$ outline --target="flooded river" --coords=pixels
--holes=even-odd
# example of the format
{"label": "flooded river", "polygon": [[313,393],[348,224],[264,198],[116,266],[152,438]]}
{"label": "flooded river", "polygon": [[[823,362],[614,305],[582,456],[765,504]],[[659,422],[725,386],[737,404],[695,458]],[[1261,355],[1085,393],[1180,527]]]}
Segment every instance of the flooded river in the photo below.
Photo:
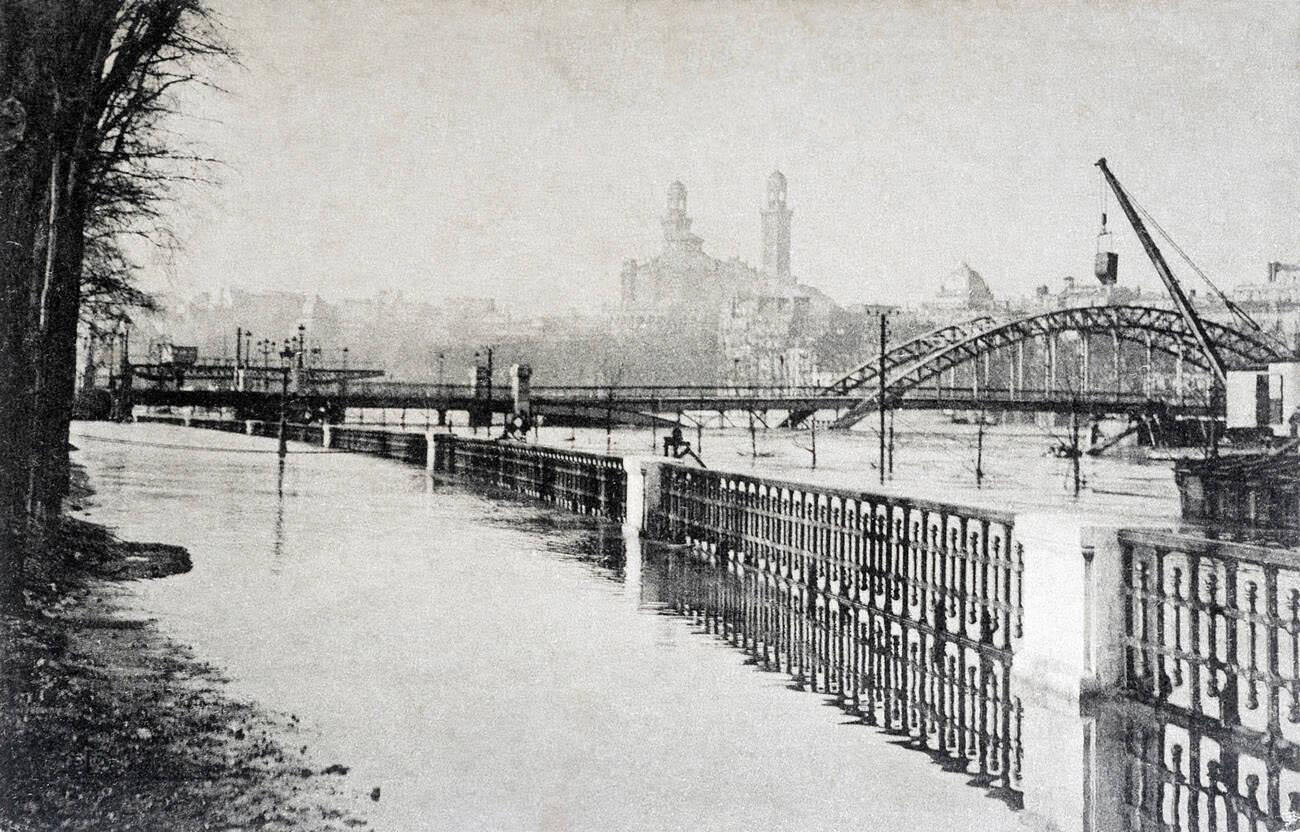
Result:
{"label": "flooded river", "polygon": [[[818,430],[814,438],[807,430],[763,429],[760,422],[751,436],[744,414],[729,414],[724,427],[718,427],[718,415],[697,414],[709,427],[698,432],[687,417],[684,438],[697,448],[708,467],[828,485],[934,499],[986,508],[1085,514],[1096,520],[1107,518],[1120,522],[1171,524],[1180,516],[1179,499],[1170,460],[1145,460],[1137,448],[1115,448],[1098,457],[1083,456],[1079,462],[1077,495],[1073,461],[1052,455],[1050,448],[1071,442],[1069,425],[1005,424],[987,426],[982,432],[976,424],[957,424],[938,412],[898,411],[895,418],[892,471],[886,454],[886,481],[882,487],[879,472],[880,442],[874,419],[866,420],[851,431]],[[661,453],[665,431],[640,428],[576,429],[543,425],[530,440],[543,444],[627,456],[651,456]],[[423,430],[427,420],[424,411],[409,411],[403,429],[398,411],[351,411],[348,418],[376,424],[385,419],[388,429]],[[452,414],[456,434],[473,435],[464,425],[464,414]],[[1116,421],[1103,424],[1103,435],[1114,435],[1124,427]],[[1080,442],[1086,446],[1090,426],[1082,426]],[[816,444],[816,466],[811,449]],[[488,436],[482,428],[475,435]]]}
{"label": "flooded river", "polygon": [[[74,425],[74,443],[98,493],[85,515],[129,538],[182,544],[191,551],[195,569],[186,575],[132,585],[132,604],[230,676],[234,693],[296,716],[318,738],[308,752],[322,765],[342,763],[358,790],[381,789],[372,824],[379,829],[589,830],[656,829],[1018,829],[1025,815],[966,773],[844,713],[827,697],[795,690],[785,674],[760,671],[739,652],[668,609],[674,580],[632,534],[615,526],[436,481],[409,465],[295,444],[282,462],[272,440],[168,426],[96,424]],[[1027,748],[1038,783],[1034,799],[1059,793],[1066,828],[1080,828],[1083,792],[1107,785],[1081,782],[1074,759],[1055,772],[1050,747]],[[754,462],[787,476],[868,487],[846,454],[823,456],[815,473],[803,470],[774,434],[760,439],[769,455]],[[1177,508],[1162,477],[1137,467],[1127,475],[1115,464],[1090,475],[1130,492],[1150,486],[1154,498],[1128,497],[1130,513],[1167,516]],[[704,454],[746,466],[749,434],[707,434]],[[1009,464],[1000,477],[969,493],[987,500],[1031,500]],[[627,431],[608,438],[616,453],[649,442],[649,433]],[[579,432],[571,445],[604,445],[604,432]],[[935,469],[934,478],[960,477],[961,467]],[[1026,715],[1026,745],[1042,721]],[[1076,507],[1071,494],[1043,496]],[[1063,722],[1078,735],[1077,712]]]}

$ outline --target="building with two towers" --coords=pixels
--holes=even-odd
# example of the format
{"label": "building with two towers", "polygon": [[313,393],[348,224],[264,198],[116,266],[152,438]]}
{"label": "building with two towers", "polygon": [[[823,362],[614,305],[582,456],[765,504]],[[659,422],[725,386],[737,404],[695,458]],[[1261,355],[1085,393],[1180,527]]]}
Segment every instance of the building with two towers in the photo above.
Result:
{"label": "building with two towers", "polygon": [[780,171],[774,171],[766,181],[765,197],[759,211],[761,226],[761,268],[756,268],[736,257],[722,260],[705,252],[703,239],[691,230],[686,187],[678,180],[669,185],[666,211],[662,221],[665,236],[660,253],[646,261],[626,260],[620,273],[623,319],[638,327],[681,325],[686,321],[716,344],[718,379],[736,384],[777,387],[810,384],[817,368],[812,356],[811,342],[835,306],[823,293],[796,280],[791,269],[791,212],[787,200],[787,179]]}

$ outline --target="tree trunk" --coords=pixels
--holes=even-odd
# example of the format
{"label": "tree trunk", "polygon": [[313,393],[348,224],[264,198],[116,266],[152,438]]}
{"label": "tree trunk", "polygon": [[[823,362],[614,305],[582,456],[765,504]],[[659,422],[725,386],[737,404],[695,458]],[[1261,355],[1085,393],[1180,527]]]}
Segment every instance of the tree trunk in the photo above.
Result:
{"label": "tree trunk", "polygon": [[41,439],[33,429],[38,403],[35,399],[36,369],[44,348],[38,333],[43,276],[44,224],[52,159],[55,104],[49,72],[60,47],[61,24],[72,19],[65,4],[3,0],[0,4],[0,88],[9,96],[0,101],[0,604],[20,604],[24,561],[33,544],[30,506],[32,501],[33,465],[37,463]]}

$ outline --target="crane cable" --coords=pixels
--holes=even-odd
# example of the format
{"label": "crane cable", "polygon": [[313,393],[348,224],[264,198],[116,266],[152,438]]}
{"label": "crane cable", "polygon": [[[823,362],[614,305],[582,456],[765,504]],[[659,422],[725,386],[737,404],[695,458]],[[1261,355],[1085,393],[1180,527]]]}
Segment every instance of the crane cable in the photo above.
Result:
{"label": "crane cable", "polygon": [[1289,352],[1284,343],[1274,334],[1266,330],[1251,316],[1225,294],[1191,258],[1140,202],[1130,193],[1129,198],[1136,209],[1180,257],[1214,292],[1233,316],[1241,323],[1283,348],[1284,352]]}

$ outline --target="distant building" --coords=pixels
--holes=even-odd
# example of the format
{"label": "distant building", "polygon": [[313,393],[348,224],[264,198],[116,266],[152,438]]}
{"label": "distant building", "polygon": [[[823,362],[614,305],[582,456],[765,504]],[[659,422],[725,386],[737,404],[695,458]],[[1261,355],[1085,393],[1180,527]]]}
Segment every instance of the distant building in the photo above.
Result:
{"label": "distant building", "polygon": [[924,311],[940,318],[948,317],[955,313],[970,312],[974,313],[985,312],[996,307],[996,300],[981,275],[964,262],[958,268],[945,277],[936,296],[920,305]]}
{"label": "distant building", "polygon": [[766,205],[760,212],[762,224],[763,269],[765,273],[783,283],[794,283],[790,267],[791,222],[792,212],[787,206],[787,180],[779,170],[773,172],[768,178],[766,192]]}
{"label": "distant building", "polygon": [[804,287],[791,285],[786,287],[739,295],[732,298],[719,317],[719,341],[722,360],[722,377],[730,383],[744,386],[785,387],[812,384],[818,368],[813,347],[815,329],[819,329],[813,294]]}
{"label": "distant building", "polygon": [[770,386],[802,383],[816,371],[812,338],[825,325],[834,304],[819,291],[797,281],[792,271],[790,253],[792,212],[787,203],[788,183],[782,172],[775,171],[767,178],[764,203],[760,209],[762,266],[759,270],[736,258],[720,260],[705,253],[702,238],[692,232],[685,185],[674,181],[669,187],[666,213],[663,220],[664,240],[662,252],[646,261],[626,260],[621,273],[622,318],[641,329],[661,326],[668,321],[692,320],[699,335],[715,342],[719,377],[731,383]]}
{"label": "distant building", "polygon": [[1081,282],[1074,277],[1067,275],[1062,280],[1062,287],[1054,293],[1046,284],[1037,287],[1034,297],[1027,312],[1033,313],[1058,309],[1074,308],[1088,306],[1103,306],[1135,303],[1140,296],[1139,288],[1088,281]]}
{"label": "distant building", "polygon": [[626,260],[621,271],[621,300],[624,311],[671,310],[677,312],[697,312],[708,318],[728,299],[738,294],[763,292],[768,284],[789,285],[796,283],[790,269],[790,226],[792,213],[786,205],[787,182],[784,176],[777,170],[768,179],[765,205],[760,211],[762,229],[763,269],[759,270],[736,258],[724,260],[710,256],[703,249],[703,239],[691,231],[692,221],[687,212],[687,190],[681,182],[675,181],[669,186],[666,211],[663,221],[664,239],[662,252],[646,261]]}
{"label": "distant building", "polygon": [[1247,312],[1266,330],[1293,349],[1300,350],[1300,264],[1269,262],[1267,266],[1267,279],[1261,283],[1251,283],[1240,285],[1229,293],[1230,298]]}

